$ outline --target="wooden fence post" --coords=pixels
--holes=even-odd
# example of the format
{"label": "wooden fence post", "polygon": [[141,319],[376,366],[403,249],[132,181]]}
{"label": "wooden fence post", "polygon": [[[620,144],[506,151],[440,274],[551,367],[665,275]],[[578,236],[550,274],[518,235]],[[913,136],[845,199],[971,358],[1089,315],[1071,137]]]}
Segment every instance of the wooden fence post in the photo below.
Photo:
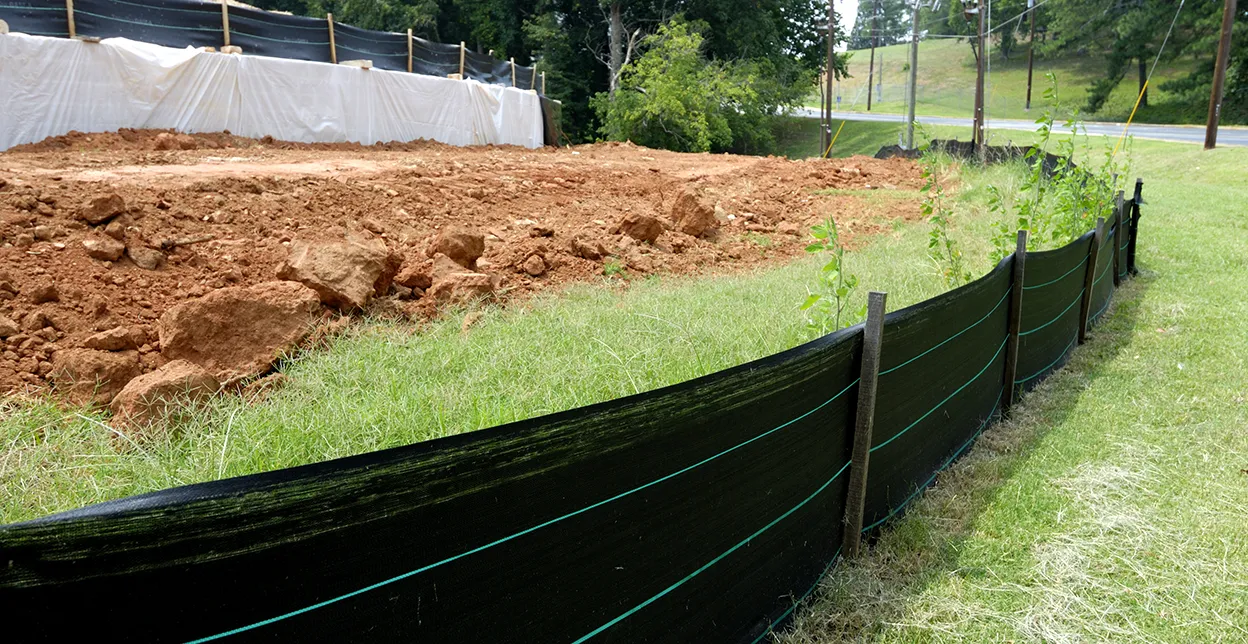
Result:
{"label": "wooden fence post", "polygon": [[516,66],[515,62],[514,57],[509,59],[511,71],[511,85],[513,88],[516,87]]}
{"label": "wooden fence post", "polygon": [[223,37],[223,46],[230,46],[231,42],[230,37],[230,30],[228,6],[227,0],[221,0],[222,21]]}
{"label": "wooden fence post", "polygon": [[1014,258],[1010,304],[1008,322],[1008,334],[1005,361],[1005,383],[1007,390],[1003,401],[1002,414],[1008,413],[1016,397],[1015,379],[1017,374],[1017,366],[1019,345],[1023,289],[1025,276],[1026,247],[1028,232],[1020,229],[1017,233],[1017,243]]}
{"label": "wooden fence post", "polygon": [[1085,276],[1083,295],[1081,300],[1080,317],[1080,324],[1078,332],[1078,343],[1083,344],[1086,340],[1090,312],[1093,287],[1095,280],[1096,266],[1099,255],[1099,250],[1104,234],[1105,218],[1098,218],[1088,258],[1088,266]]}
{"label": "wooden fence post", "polygon": [[873,421],[882,339],[882,331],[887,293],[871,291],[868,297],[868,310],[864,333],[852,458],[844,523],[842,551],[846,557],[854,558],[858,554],[861,538],[869,460],[872,439]]}
{"label": "wooden fence post", "polygon": [[466,49],[465,42],[461,40],[460,47],[459,70],[460,77],[461,81],[465,79],[465,63]]}
{"label": "wooden fence post", "polygon": [[67,22],[69,39],[73,39],[76,38],[76,26],[73,0],[66,0]]}
{"label": "wooden fence post", "polygon": [[544,97],[546,94],[546,73],[542,71],[541,76],[541,93]]}
{"label": "wooden fence post", "polygon": [[1138,275],[1138,270],[1136,267],[1136,243],[1138,231],[1138,225],[1140,217],[1140,207],[1142,200],[1142,188],[1143,182],[1142,178],[1137,178],[1132,201],[1132,212],[1130,220],[1130,239],[1128,247],[1127,268],[1129,273],[1133,275]]}
{"label": "wooden fence post", "polygon": [[536,62],[533,63],[532,70],[532,74],[530,84],[530,90],[537,90],[537,75]]}
{"label": "wooden fence post", "polygon": [[1113,264],[1112,268],[1113,276],[1113,283],[1116,289],[1120,284],[1121,264],[1121,252],[1125,233],[1123,227],[1124,192],[1120,189],[1116,194],[1114,212],[1115,223],[1114,221],[1115,236],[1112,245],[1113,255]]}
{"label": "wooden fence post", "polygon": [[336,46],[334,28],[333,13],[327,13],[327,19],[328,31],[330,50],[331,64],[337,64]]}
{"label": "wooden fence post", "polygon": [[408,28],[407,31],[407,46],[408,50],[407,69],[408,74],[413,72],[413,34],[412,29]]}

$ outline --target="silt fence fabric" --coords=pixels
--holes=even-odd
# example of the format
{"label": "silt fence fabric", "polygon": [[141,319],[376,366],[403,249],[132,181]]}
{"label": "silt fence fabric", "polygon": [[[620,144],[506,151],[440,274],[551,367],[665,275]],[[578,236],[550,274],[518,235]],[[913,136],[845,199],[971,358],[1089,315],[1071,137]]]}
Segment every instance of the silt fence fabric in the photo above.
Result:
{"label": "silt fence fabric", "polygon": [[[280,640],[305,641],[758,642],[786,622],[838,559],[845,521],[864,341],[862,324],[770,357],[656,391],[486,430],[307,466],[183,487],[104,503],[0,529],[0,607],[20,618],[30,639],[183,642]],[[871,533],[900,513],[1002,413],[1011,387],[1030,388],[1065,362],[1077,341],[1085,282],[1093,270],[1089,314],[1110,302],[1116,232],[1103,238],[1095,265],[1088,261],[1096,238],[1090,233],[1059,249],[1027,255],[1017,284],[1013,254],[977,281],[884,317],[862,531]],[[1016,289],[1021,289],[1017,374],[1005,373]]]}

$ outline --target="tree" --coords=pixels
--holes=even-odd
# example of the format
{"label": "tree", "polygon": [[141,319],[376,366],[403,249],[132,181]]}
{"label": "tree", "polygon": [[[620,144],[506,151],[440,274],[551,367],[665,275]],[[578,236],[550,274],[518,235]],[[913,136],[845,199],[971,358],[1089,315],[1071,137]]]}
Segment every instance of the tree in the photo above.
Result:
{"label": "tree", "polygon": [[645,53],[632,64],[624,68],[615,94],[599,93],[593,103],[603,123],[601,130],[609,139],[630,140],[645,146],[689,152],[701,152],[729,147],[733,137],[728,114],[734,110],[750,110],[757,97],[749,70],[707,60],[703,53],[703,37],[682,20],[676,20],[659,27],[656,33],[643,39]]}

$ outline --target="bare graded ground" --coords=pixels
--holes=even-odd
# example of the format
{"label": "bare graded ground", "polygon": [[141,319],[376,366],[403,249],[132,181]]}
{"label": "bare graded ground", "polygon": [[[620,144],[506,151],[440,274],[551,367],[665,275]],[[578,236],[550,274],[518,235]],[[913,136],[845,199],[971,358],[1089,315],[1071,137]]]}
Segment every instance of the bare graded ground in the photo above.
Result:
{"label": "bare graded ground", "polygon": [[[828,216],[835,217],[846,240],[887,230],[894,220],[919,218],[920,171],[911,161],[864,158],[795,161],[779,158],[674,153],[612,143],[560,149],[460,148],[425,142],[363,146],[351,144],[293,144],[221,134],[190,135],[124,130],[115,133],[63,136],[0,153],[0,328],[0,392],[46,387],[55,351],[80,346],[89,335],[123,325],[142,329],[141,369],[148,372],[164,364],[154,323],[168,308],[228,286],[246,286],[274,280],[294,241],[341,241],[348,233],[381,238],[405,262],[425,262],[431,239],[448,226],[464,226],[485,235],[485,252],[475,269],[494,276],[497,296],[510,297],[606,274],[629,277],[736,269],[802,255],[808,227]],[[714,208],[717,225],[697,238],[675,230],[673,207],[683,193],[693,193],[705,208]],[[376,311],[420,317],[436,312],[432,299],[400,290],[373,301]],[[653,244],[616,232],[618,223],[631,216],[654,216],[664,228]],[[88,221],[92,201],[115,194],[125,201],[121,213],[94,225]],[[116,260],[99,259],[108,255],[109,238],[128,248]],[[145,250],[161,253],[147,258],[156,268],[142,268],[131,258]]]}

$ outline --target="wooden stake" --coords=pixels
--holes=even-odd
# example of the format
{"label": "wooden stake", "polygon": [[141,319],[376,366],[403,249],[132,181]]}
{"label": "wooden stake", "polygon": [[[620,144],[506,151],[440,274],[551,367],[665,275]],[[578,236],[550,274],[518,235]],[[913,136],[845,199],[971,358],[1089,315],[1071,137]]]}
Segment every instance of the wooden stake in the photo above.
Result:
{"label": "wooden stake", "polygon": [[1122,236],[1127,234],[1122,229],[1122,191],[1118,190],[1118,197],[1114,197],[1113,206],[1113,229],[1114,233],[1113,238],[1113,285],[1116,289],[1122,282]]}
{"label": "wooden stake", "polygon": [[1095,280],[1096,266],[1099,255],[1099,250],[1104,236],[1105,218],[1098,218],[1088,258],[1088,266],[1085,276],[1083,295],[1081,299],[1080,318],[1077,340],[1080,345],[1085,343],[1089,320],[1093,287]]}
{"label": "wooden stake", "polygon": [[328,31],[330,47],[331,63],[337,65],[336,44],[335,39],[333,14],[328,12],[327,17]]}
{"label": "wooden stake", "polygon": [[462,80],[464,78],[465,68],[465,63],[466,49],[465,42],[461,40],[460,46],[459,73]]}
{"label": "wooden stake", "polygon": [[1132,213],[1130,221],[1130,238],[1127,255],[1127,270],[1132,275],[1138,275],[1138,270],[1136,267],[1136,245],[1140,215],[1140,206],[1142,202],[1142,188],[1143,182],[1142,178],[1137,178],[1135,185],[1134,195],[1132,201]]}
{"label": "wooden stake", "polygon": [[407,45],[408,49],[407,72],[410,73],[413,71],[413,36],[412,29],[407,29]]}
{"label": "wooden stake", "polygon": [[530,85],[530,89],[535,90],[537,89],[537,74],[536,63],[534,63],[532,67],[532,75]]}
{"label": "wooden stake", "polygon": [[541,93],[544,97],[546,94],[546,73],[542,71],[541,76]]}
{"label": "wooden stake", "polygon": [[1002,411],[1003,415],[1008,413],[1015,399],[1017,389],[1015,382],[1017,371],[1023,291],[1025,276],[1026,247],[1028,232],[1020,229],[1017,233],[1017,242],[1014,260],[1011,296],[1008,321],[1008,335],[1005,362],[1005,379],[1006,391],[1003,402]]}
{"label": "wooden stake", "polygon": [[516,65],[513,57],[509,59],[511,70],[511,85],[513,88],[516,87]]}
{"label": "wooden stake", "polygon": [[852,450],[852,458],[844,524],[842,551],[846,557],[851,558],[858,554],[861,538],[870,451],[872,440],[873,420],[881,350],[882,331],[887,293],[871,291],[868,297],[868,310],[864,333],[854,439]]}
{"label": "wooden stake", "polygon": [[231,42],[230,37],[230,30],[228,6],[227,0],[221,0],[222,14],[223,41],[224,46],[230,46]]}
{"label": "wooden stake", "polygon": [[72,39],[76,38],[76,26],[73,0],[66,0],[67,20],[69,38]]}

